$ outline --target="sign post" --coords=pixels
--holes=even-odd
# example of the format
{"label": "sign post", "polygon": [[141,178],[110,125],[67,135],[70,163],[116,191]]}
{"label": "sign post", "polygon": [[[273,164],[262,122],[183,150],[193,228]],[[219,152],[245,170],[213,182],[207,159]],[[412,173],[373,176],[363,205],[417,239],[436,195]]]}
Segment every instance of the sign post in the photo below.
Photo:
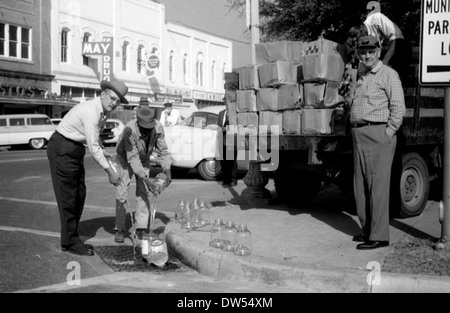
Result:
{"label": "sign post", "polygon": [[421,85],[438,86],[445,88],[445,95],[444,106],[445,114],[444,118],[445,122],[444,131],[444,147],[443,196],[444,218],[442,222],[442,233],[440,241],[435,246],[436,249],[444,249],[446,244],[450,239],[450,7],[448,1],[434,0],[422,0],[421,21],[421,48],[420,81]]}

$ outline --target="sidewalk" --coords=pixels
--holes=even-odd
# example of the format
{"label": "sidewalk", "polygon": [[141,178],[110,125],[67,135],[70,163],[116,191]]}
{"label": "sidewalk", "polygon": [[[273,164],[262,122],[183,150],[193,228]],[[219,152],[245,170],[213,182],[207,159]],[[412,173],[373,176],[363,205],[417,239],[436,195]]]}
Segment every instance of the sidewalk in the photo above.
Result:
{"label": "sidewalk", "polygon": [[[165,233],[169,248],[173,255],[181,259],[184,263],[205,275],[235,279],[245,282],[253,282],[288,288],[302,292],[377,292],[385,293],[410,292],[450,292],[450,279],[432,276],[404,275],[385,273],[382,268],[385,258],[392,252],[394,243],[404,240],[407,234],[424,233],[436,238],[440,237],[440,225],[438,221],[438,204],[431,201],[421,216],[408,219],[391,221],[391,247],[368,251],[358,251],[352,237],[360,232],[356,214],[348,213],[348,199],[333,196],[321,201],[321,196],[311,210],[291,209],[282,205],[268,205],[266,201],[260,200],[245,202],[237,197],[229,203],[217,204],[211,211],[211,220],[218,218],[240,224],[246,224],[252,233],[253,239],[253,254],[248,257],[239,257],[230,252],[225,252],[209,247],[209,228],[187,231],[172,221],[166,226]],[[380,276],[375,276],[376,270],[370,262],[377,262],[381,271]],[[380,277],[379,283],[375,282],[372,287],[368,282],[373,277]]]}

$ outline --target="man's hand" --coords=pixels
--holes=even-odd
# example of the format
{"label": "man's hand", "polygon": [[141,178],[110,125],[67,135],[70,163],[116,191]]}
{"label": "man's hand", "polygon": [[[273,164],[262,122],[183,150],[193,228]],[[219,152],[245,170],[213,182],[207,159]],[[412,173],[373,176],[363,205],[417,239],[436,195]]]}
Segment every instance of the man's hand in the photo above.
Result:
{"label": "man's hand", "polygon": [[107,151],[105,150],[107,149],[103,149],[103,153],[106,159],[113,159],[113,155]]}
{"label": "man's hand", "polygon": [[107,171],[110,183],[115,186],[119,186],[122,182],[121,179],[117,173],[116,174],[113,170],[109,170]]}
{"label": "man's hand", "polygon": [[167,177],[170,182],[172,181],[171,170],[169,169],[170,170],[165,170],[164,173]]}

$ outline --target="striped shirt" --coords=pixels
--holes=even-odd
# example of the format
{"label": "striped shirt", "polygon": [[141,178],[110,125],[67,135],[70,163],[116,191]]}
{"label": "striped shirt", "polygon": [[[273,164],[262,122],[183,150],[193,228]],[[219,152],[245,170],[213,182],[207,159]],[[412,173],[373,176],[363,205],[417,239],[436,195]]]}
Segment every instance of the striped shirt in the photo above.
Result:
{"label": "striped shirt", "polygon": [[386,133],[391,136],[395,135],[403,123],[403,118],[406,112],[404,93],[400,79],[396,71],[385,65],[380,61],[375,68],[359,77],[355,91],[351,109],[351,123],[376,122],[385,122],[388,124]]}

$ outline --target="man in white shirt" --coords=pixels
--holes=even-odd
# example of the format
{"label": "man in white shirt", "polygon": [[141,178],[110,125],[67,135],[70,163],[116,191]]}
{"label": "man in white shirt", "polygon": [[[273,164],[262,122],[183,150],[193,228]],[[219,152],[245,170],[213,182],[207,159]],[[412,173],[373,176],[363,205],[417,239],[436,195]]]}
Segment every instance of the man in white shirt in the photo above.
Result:
{"label": "man in white shirt", "polygon": [[384,14],[381,11],[379,3],[375,1],[370,1],[367,6],[368,14],[366,20],[362,23],[358,23],[350,29],[349,36],[355,43],[358,37],[370,35],[377,37],[382,47],[384,46],[381,57],[383,64],[390,66],[398,72],[401,78],[404,78],[407,74],[410,63],[412,52],[410,45],[406,41],[402,32],[398,26]]}
{"label": "man in white shirt", "polygon": [[166,103],[164,104],[165,108],[166,109],[162,112],[160,120],[164,127],[170,127],[174,126],[178,124],[180,119],[180,114],[178,110],[174,109],[173,108],[173,104],[171,103]]}
{"label": "man in white shirt", "polygon": [[94,255],[93,246],[82,244],[78,232],[78,225],[83,211],[86,193],[84,159],[85,153],[85,144],[96,162],[105,170],[108,175],[110,183],[116,186],[120,184],[120,179],[115,168],[106,160],[112,156],[101,147],[99,135],[110,113],[116,109],[120,103],[129,104],[125,98],[128,88],[124,83],[118,81],[114,82],[102,81],[100,85],[102,92],[99,98],[78,104],[68,112],[56,129],[48,144],[47,151],[54,190],[60,215],[61,225],[61,247],[63,251],[67,251],[74,254],[90,256]]}

